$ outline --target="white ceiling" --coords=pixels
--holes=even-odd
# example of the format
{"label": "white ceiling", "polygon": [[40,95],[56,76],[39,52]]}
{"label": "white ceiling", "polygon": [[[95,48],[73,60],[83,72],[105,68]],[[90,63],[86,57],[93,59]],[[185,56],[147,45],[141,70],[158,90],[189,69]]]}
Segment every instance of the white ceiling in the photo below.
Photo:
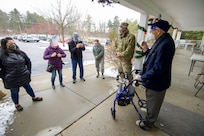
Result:
{"label": "white ceiling", "polygon": [[120,3],[122,5],[139,12],[142,13],[147,13],[156,17],[158,17],[160,13],[161,14],[161,18],[170,21],[168,22],[174,26],[174,27],[178,27],[181,30],[185,30],[204,31],[204,0],[118,0]]}

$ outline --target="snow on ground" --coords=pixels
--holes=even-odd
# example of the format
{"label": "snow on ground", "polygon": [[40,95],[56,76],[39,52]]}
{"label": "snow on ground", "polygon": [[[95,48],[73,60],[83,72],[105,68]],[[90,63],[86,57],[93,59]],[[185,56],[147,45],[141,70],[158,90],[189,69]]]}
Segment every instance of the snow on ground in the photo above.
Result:
{"label": "snow on ground", "polygon": [[14,115],[15,107],[11,99],[9,98],[7,98],[0,101],[0,136],[4,136],[5,134],[6,128],[14,122],[14,117],[15,119]]}
{"label": "snow on ground", "polygon": [[[11,99],[12,98],[8,98],[4,99],[4,97],[0,102],[0,136],[4,136],[5,134],[6,128],[14,122],[15,117],[14,115],[15,107]],[[113,67],[112,67],[105,69],[104,75],[106,76],[104,77],[113,77],[115,78],[117,74],[117,70]],[[95,62],[93,61],[88,61],[84,62],[84,65],[92,64]]]}

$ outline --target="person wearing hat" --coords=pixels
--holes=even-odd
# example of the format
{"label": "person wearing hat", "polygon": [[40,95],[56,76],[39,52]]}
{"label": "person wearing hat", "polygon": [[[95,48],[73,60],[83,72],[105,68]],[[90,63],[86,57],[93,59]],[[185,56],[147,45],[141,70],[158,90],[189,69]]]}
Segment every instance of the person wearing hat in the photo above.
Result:
{"label": "person wearing hat", "polygon": [[55,84],[56,72],[58,72],[60,86],[62,87],[66,87],[65,86],[63,83],[63,78],[62,71],[63,65],[62,58],[65,58],[66,56],[65,52],[59,47],[57,39],[55,37],[50,40],[50,46],[47,47],[44,52],[43,59],[48,60],[48,64],[50,64],[54,67],[53,68],[51,72],[52,73],[51,76],[51,80],[52,88],[55,89]]}
{"label": "person wearing hat", "polygon": [[[132,69],[132,64],[131,62],[134,54],[135,48],[135,43],[136,39],[134,34],[129,33],[128,27],[128,23],[124,22],[120,24],[119,29],[119,36],[117,40],[115,42],[115,48],[116,56],[118,59],[118,72],[121,79],[123,79],[124,78],[126,74],[130,74]],[[129,79],[132,80],[133,76],[131,75],[133,74],[129,75]]]}
{"label": "person wearing hat", "polygon": [[142,70],[141,70],[140,74],[136,75],[135,79],[142,81],[143,86],[146,88],[146,96],[147,106],[145,110],[146,110],[147,114],[144,120],[140,120],[136,121],[136,125],[140,126],[141,129],[146,130],[151,130],[151,129],[153,125],[156,121],[158,117],[160,109],[164,99],[166,91],[170,86],[171,84],[171,74],[172,62],[175,52],[175,46],[174,41],[168,32],[170,26],[168,22],[160,19],[150,24],[150,32],[155,40],[154,44],[152,46],[149,50],[146,42],[142,42],[143,52],[146,56],[144,61]]}

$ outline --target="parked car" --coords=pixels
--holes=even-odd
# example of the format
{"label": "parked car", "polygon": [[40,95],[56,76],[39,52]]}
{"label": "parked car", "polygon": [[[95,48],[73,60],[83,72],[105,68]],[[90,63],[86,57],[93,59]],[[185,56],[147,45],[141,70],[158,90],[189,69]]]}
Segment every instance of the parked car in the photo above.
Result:
{"label": "parked car", "polygon": [[28,36],[24,36],[23,39],[24,42],[39,42],[40,40],[38,38],[30,36],[31,35],[26,35]]}
{"label": "parked car", "polygon": [[23,41],[23,36],[22,35],[18,35],[17,38],[18,41]]}

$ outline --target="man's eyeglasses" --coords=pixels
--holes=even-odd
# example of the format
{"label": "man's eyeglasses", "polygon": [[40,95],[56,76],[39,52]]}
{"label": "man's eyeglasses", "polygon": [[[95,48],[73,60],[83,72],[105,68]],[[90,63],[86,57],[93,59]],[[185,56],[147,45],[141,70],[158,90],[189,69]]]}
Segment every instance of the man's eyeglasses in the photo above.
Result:
{"label": "man's eyeglasses", "polygon": [[150,29],[152,30],[156,30],[158,28],[156,26],[152,25],[151,25]]}

